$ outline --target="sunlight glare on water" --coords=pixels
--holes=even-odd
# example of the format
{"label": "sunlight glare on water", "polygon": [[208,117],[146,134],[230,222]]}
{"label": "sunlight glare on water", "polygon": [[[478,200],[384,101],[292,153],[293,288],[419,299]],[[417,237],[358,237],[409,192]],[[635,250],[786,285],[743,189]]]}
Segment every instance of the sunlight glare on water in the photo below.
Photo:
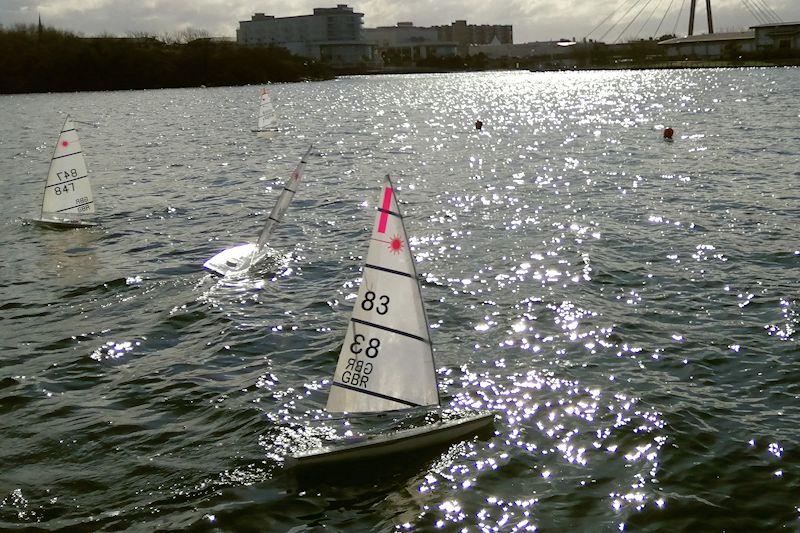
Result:
{"label": "sunlight glare on water", "polygon": [[[0,527],[267,530],[316,529],[383,531],[710,530],[795,528],[798,519],[797,408],[798,249],[796,234],[799,141],[795,97],[800,87],[797,68],[533,73],[509,72],[360,77],[270,87],[280,130],[270,141],[252,135],[259,87],[4,96],[0,114],[8,134],[0,142],[0,171],[6,177],[0,314],[3,323],[0,393],[1,462]],[[414,422],[416,415],[399,414],[364,423],[322,410],[361,275],[380,179],[389,172],[397,187],[432,329],[444,418],[477,408],[497,413],[493,436],[466,441],[374,482],[294,480],[283,464],[289,453]],[[37,215],[41,189],[62,112],[100,125],[78,129],[95,190],[100,228],[65,232],[44,231],[20,220]],[[226,247],[255,239],[284,179],[312,141],[315,145],[294,203],[273,238],[277,261],[242,278],[217,278],[201,271],[202,262]],[[675,142],[660,139],[664,126],[675,128]]]}

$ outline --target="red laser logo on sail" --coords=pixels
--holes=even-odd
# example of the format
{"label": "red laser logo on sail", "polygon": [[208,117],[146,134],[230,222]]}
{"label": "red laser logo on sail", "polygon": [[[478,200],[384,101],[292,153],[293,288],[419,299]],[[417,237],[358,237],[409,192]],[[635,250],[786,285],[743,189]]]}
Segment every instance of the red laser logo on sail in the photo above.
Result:
{"label": "red laser logo on sail", "polygon": [[402,251],[403,247],[403,241],[399,237],[395,235],[389,242],[389,249],[391,253],[398,254]]}
{"label": "red laser logo on sail", "polygon": [[378,229],[378,233],[385,234],[387,225],[389,213],[391,206],[391,201],[393,190],[391,187],[385,187],[384,190],[384,194],[382,202],[381,213],[379,220]]}
{"label": "red laser logo on sail", "polygon": [[63,147],[67,147],[69,144],[69,142],[65,140],[61,142]]}

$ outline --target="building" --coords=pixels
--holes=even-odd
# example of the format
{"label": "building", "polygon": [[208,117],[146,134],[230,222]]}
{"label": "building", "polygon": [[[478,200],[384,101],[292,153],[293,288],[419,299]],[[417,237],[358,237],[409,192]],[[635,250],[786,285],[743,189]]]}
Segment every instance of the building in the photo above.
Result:
{"label": "building", "polygon": [[755,49],[762,52],[769,51],[787,51],[792,50],[796,52],[800,51],[800,22],[789,22],[785,23],[764,24],[750,27],[755,33]]}
{"label": "building", "polygon": [[514,44],[503,44],[497,38],[488,44],[478,44],[469,46],[469,55],[475,55],[481,53],[492,59],[509,58],[513,59],[538,58],[554,60],[563,58],[570,55],[572,51],[572,47],[564,45],[564,42],[555,41],[533,42]]}
{"label": "building", "polygon": [[469,52],[469,45],[489,44],[495,40],[502,44],[509,44],[513,43],[513,30],[511,25],[475,25],[467,24],[466,20],[457,20],[448,26],[435,26],[438,33],[438,40],[446,42],[454,42],[458,43],[460,54],[466,56]]}
{"label": "building", "polygon": [[668,39],[657,44],[666,48],[666,54],[668,58],[675,59],[693,58],[702,59],[725,59],[745,53],[755,52],[755,31],[751,30],[743,32],[720,33],[696,35],[687,37]]}
{"label": "building", "polygon": [[237,43],[253,46],[277,46],[285,48],[294,54],[328,62],[334,66],[351,66],[361,64],[373,64],[375,60],[375,47],[364,40],[363,29],[363,13],[358,13],[344,3],[334,8],[314,8],[313,14],[278,18],[262,13],[255,13],[249,21],[240,21],[237,33]]}
{"label": "building", "polygon": [[379,53],[385,56],[393,58],[395,63],[403,64],[412,63],[418,60],[433,57],[450,57],[458,55],[458,44],[454,42],[443,42],[439,40],[437,28],[414,26],[412,22],[398,22],[396,26],[389,26],[364,29],[365,40],[376,46]]}
{"label": "building", "polygon": [[466,56],[473,52],[469,49],[473,45],[485,45],[494,44],[511,45],[513,41],[513,30],[511,25],[468,25],[465,20],[458,20],[447,26],[417,27],[411,22],[398,22],[396,26],[391,26],[365,29],[366,40],[377,46],[382,54],[400,54],[404,59],[409,61],[431,57],[450,57],[458,55]]}
{"label": "building", "polygon": [[750,27],[750,31],[730,33],[719,33],[699,35],[670,39],[660,42],[659,46],[665,46],[668,58],[679,58],[727,59],[744,54],[751,54],[756,53],[763,56],[780,56],[788,53],[794,55],[800,54],[800,22],[763,24]]}

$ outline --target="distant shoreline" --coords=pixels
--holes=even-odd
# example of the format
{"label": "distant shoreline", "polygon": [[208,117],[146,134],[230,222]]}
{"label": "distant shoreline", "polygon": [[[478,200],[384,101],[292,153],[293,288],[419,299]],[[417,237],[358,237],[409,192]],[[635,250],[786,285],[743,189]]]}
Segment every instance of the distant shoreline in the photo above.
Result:
{"label": "distant shoreline", "polygon": [[387,69],[369,69],[345,68],[333,69],[334,74],[338,76],[361,75],[388,75],[454,73],[465,72],[515,71],[526,72],[565,72],[611,70],[674,70],[720,68],[730,69],[743,68],[775,68],[800,67],[800,61],[760,61],[755,60],[739,61],[706,60],[702,61],[663,61],[651,63],[623,63],[612,65],[595,65],[577,66],[573,68],[562,67],[542,68],[510,68],[506,67],[488,68],[454,69],[427,67],[398,67]]}
{"label": "distant shoreline", "polygon": [[465,57],[429,58],[423,66],[401,66],[334,68],[324,63],[292,54],[280,47],[252,47],[206,39],[196,39],[186,43],[166,43],[152,37],[127,38],[105,37],[86,38],[54,29],[30,26],[0,30],[0,94],[61,93],[74,92],[239,86],[283,82],[321,81],[348,75],[390,75],[498,71],[564,72],[590,70],[637,70],[715,68],[800,67],[800,58],[764,59],[669,61],[662,57],[645,59],[590,62],[591,58],[577,59],[576,66],[553,63],[540,63],[536,58],[518,59],[490,59],[481,54]]}
{"label": "distant shoreline", "polygon": [[184,44],[166,43],[151,37],[133,38],[99,37],[85,38],[56,30],[30,26],[0,30],[0,94],[50,93],[230,86],[331,79],[333,74],[327,65],[295,55],[280,47],[246,47],[231,43],[199,39]]}

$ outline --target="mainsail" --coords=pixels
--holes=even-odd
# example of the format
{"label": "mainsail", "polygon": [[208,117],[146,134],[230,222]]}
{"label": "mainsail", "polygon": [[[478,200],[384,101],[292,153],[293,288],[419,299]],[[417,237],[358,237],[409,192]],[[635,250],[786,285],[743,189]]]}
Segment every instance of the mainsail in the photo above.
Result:
{"label": "mainsail", "polygon": [[78,219],[81,215],[93,214],[95,210],[90,181],[76,130],[71,120],[67,117],[59,137],[52,157],[47,180],[44,190],[41,219],[45,220]]}
{"label": "mainsail", "polygon": [[331,386],[326,408],[329,412],[374,412],[440,404],[428,324],[413,259],[393,186],[388,176],[382,190],[380,206],[377,211],[361,283]]}
{"label": "mainsail", "polygon": [[308,150],[303,156],[291,175],[284,184],[283,189],[266,222],[259,236],[257,243],[257,249],[260,250],[265,246],[272,232],[277,224],[281,222],[291,202],[296,191],[302,176],[302,172],[307,162],[306,160],[311,151],[313,146],[309,146]]}
{"label": "mainsail", "polygon": [[258,120],[258,129],[255,131],[267,131],[274,130],[277,126],[277,122],[274,108],[268,91],[264,88],[261,93],[260,100]]}

